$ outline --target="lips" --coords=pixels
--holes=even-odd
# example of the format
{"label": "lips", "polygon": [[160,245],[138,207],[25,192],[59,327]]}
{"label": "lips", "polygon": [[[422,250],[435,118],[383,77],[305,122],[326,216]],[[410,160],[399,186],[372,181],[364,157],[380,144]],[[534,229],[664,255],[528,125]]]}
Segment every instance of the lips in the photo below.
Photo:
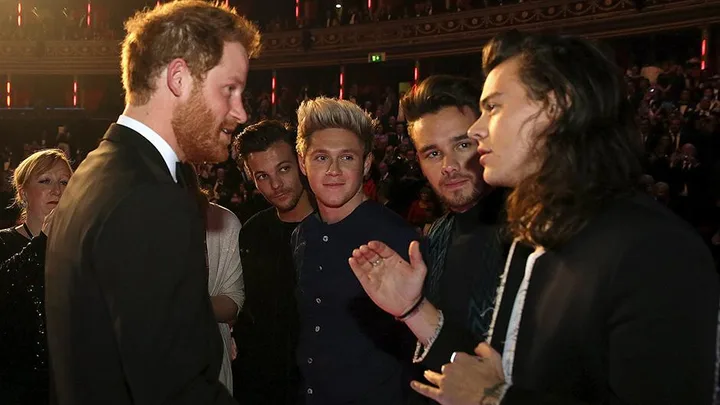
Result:
{"label": "lips", "polygon": [[290,195],[290,193],[288,192],[284,192],[282,193],[274,195],[272,199],[276,200],[280,200],[284,199]]}
{"label": "lips", "polygon": [[487,156],[493,152],[489,149],[479,148],[478,149],[479,162],[482,164],[486,157]]}
{"label": "lips", "polygon": [[449,179],[445,181],[441,184],[443,188],[450,189],[460,187],[466,184],[469,180],[468,178],[456,178],[452,179]]}
{"label": "lips", "polygon": [[324,187],[335,188],[341,187],[345,184],[343,183],[330,183],[328,184],[323,184]]}

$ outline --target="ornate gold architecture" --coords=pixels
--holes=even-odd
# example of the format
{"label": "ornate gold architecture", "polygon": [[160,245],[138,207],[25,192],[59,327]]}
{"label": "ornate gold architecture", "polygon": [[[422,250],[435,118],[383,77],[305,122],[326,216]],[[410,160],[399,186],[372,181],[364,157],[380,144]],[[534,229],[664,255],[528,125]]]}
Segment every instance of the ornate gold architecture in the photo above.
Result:
{"label": "ornate gold architecture", "polygon": [[[568,33],[598,38],[606,38],[675,30],[694,27],[698,29],[720,22],[720,0],[646,0],[640,11],[635,0],[538,0],[512,5],[370,24],[270,33],[264,35],[264,50],[260,58],[252,63],[252,69],[263,69],[365,63],[369,52],[386,52],[388,60],[411,59],[478,52],[486,40],[498,32],[512,28],[528,31],[544,31]],[[119,41],[0,41],[0,74],[117,74],[119,62]]]}

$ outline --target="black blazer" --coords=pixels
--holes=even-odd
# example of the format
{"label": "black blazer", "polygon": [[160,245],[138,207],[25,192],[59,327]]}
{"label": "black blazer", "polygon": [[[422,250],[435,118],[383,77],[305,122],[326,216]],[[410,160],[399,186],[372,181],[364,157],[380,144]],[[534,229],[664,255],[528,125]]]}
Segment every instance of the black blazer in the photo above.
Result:
{"label": "black blazer", "polygon": [[51,377],[55,382],[58,405],[137,404],[234,404],[232,397],[218,381],[223,347],[208,295],[204,248],[204,230],[197,205],[188,190],[174,182],[162,157],[150,142],[133,130],[113,123],[99,147],[86,158],[71,180],[57,209],[48,243],[46,262],[46,298],[48,339],[51,361]]}
{"label": "black blazer", "polygon": [[[645,195],[617,201],[590,221],[586,227],[561,248],[547,252],[535,262],[521,319],[514,360],[513,383],[501,403],[505,405],[582,404],[625,405],[654,404],[675,405],[679,404],[710,405],[714,389],[716,341],[718,321],[719,286],[711,255],[695,231],[670,212]],[[513,256],[491,343],[494,348],[502,353],[513,303],[521,281],[530,249],[518,245]],[[431,350],[434,367],[441,361],[448,362],[450,353],[455,350],[472,353],[472,346],[461,331],[444,328]]]}

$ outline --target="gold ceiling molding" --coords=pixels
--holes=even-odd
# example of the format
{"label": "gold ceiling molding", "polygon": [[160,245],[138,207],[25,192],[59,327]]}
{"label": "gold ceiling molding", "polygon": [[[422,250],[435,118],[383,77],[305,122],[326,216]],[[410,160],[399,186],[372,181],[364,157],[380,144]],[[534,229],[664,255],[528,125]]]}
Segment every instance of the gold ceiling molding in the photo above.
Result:
{"label": "gold ceiling molding", "polygon": [[[625,36],[703,26],[720,22],[720,0],[645,0],[643,10],[639,11],[634,0],[538,0],[511,5],[377,23],[327,28],[267,33],[263,34],[263,51],[260,58],[251,63],[251,69],[285,68],[360,63],[366,63],[368,52],[386,51],[388,61],[478,52],[485,41],[499,32],[513,28],[532,32],[543,31],[570,33],[596,38]],[[117,74],[119,63],[119,41],[0,41],[0,73],[37,74]]]}

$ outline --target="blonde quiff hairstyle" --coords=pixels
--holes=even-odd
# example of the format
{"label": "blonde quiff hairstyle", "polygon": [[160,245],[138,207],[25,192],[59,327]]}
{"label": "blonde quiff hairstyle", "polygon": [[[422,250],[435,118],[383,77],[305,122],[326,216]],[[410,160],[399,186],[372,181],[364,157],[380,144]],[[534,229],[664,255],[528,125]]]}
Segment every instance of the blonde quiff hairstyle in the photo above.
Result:
{"label": "blonde quiff hairstyle", "polygon": [[22,207],[21,219],[26,220],[26,209],[27,203],[23,196],[23,190],[29,182],[49,171],[59,162],[65,163],[72,176],[72,166],[62,150],[58,149],[46,149],[34,153],[22,161],[14,171],[12,179],[12,185],[15,191],[15,197],[13,202],[13,206]]}
{"label": "blonde quiff hairstyle", "polygon": [[139,106],[146,105],[155,89],[153,81],[172,60],[180,58],[186,62],[194,79],[203,80],[206,73],[219,64],[223,54],[225,43],[239,43],[244,47],[250,58],[257,56],[260,49],[260,34],[258,28],[247,19],[237,14],[235,9],[219,3],[211,3],[201,0],[176,0],[151,9],[140,11],[125,22],[126,36],[122,44],[122,80],[127,105]]}
{"label": "blonde quiff hairstyle", "polygon": [[373,129],[376,123],[371,116],[354,103],[350,101],[324,97],[318,97],[311,100],[304,101],[300,106],[297,112],[298,122],[296,148],[298,155],[304,157],[308,149],[313,133],[326,129],[343,129],[353,133],[359,138],[364,149],[364,159],[371,153],[373,141]]}

